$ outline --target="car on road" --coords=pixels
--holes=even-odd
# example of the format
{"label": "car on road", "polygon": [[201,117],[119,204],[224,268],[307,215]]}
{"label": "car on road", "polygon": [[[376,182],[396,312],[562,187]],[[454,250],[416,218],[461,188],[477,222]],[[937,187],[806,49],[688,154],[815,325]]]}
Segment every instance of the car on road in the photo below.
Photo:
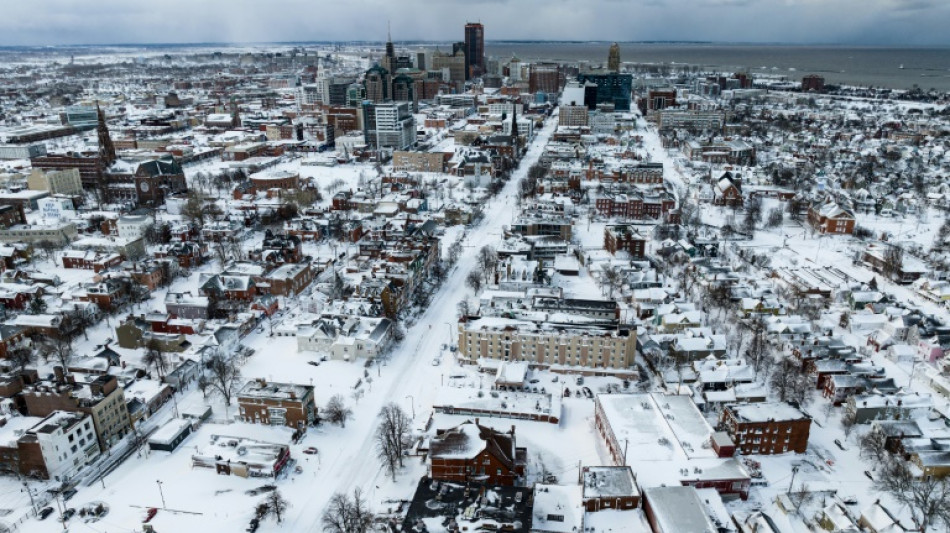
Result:
{"label": "car on road", "polygon": [[587,386],[583,387],[583,392],[585,396],[586,397],[590,399],[591,398],[593,398],[593,396],[592,392]]}
{"label": "car on road", "polygon": [[314,447],[309,447],[305,449],[304,448],[303,453],[309,455],[314,455],[318,453],[318,449]]}
{"label": "car on road", "polygon": [[432,365],[434,366],[438,366],[442,363],[441,362],[440,358],[434,358],[432,361]]}
{"label": "car on road", "polygon": [[532,379],[528,382],[531,384],[535,384],[539,382],[541,380],[537,379]]}
{"label": "car on road", "polygon": [[38,514],[38,519],[41,520],[45,520],[49,515],[53,513],[53,508],[51,507],[46,507],[42,509],[41,509]]}
{"label": "car on road", "polygon": [[309,364],[313,366],[319,366],[320,364],[320,362],[318,361],[307,361],[307,364]]}

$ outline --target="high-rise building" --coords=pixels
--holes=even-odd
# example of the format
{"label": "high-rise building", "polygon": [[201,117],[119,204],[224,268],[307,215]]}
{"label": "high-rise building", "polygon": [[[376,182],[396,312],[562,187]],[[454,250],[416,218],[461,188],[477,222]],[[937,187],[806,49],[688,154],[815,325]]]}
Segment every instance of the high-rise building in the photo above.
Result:
{"label": "high-rise building", "polygon": [[377,148],[390,148],[396,150],[405,150],[411,148],[414,142],[416,133],[415,128],[415,121],[408,102],[391,102],[375,105],[375,113],[377,144]]}
{"label": "high-rise building", "polygon": [[398,74],[393,78],[392,87],[392,100],[399,102],[409,102],[412,106],[413,111],[417,111],[417,101],[415,91],[415,80],[407,74]]}
{"label": "high-rise building", "polygon": [[460,50],[450,55],[437,50],[433,53],[432,60],[432,69],[440,72],[444,69],[448,69],[449,74],[447,78],[443,76],[443,81],[462,82],[466,79],[466,61],[464,52]]}
{"label": "high-rise building", "polygon": [[530,65],[529,82],[529,92],[534,93],[540,92],[558,94],[564,80],[559,65],[551,63],[539,63]]}
{"label": "high-rise building", "polygon": [[480,23],[467,23],[465,27],[465,46],[466,68],[466,80],[479,77],[485,72],[484,43],[484,26]]}
{"label": "high-rise building", "polygon": [[612,72],[619,72],[620,64],[620,49],[619,44],[615,42],[609,47],[608,60],[608,70]]}
{"label": "high-rise building", "polygon": [[364,77],[364,85],[366,94],[366,98],[374,103],[380,103],[390,98],[390,74],[388,70],[378,65],[374,65],[366,73]]}
{"label": "high-rise building", "polygon": [[583,73],[578,75],[578,81],[583,83],[590,82],[597,84],[597,104],[613,104],[616,111],[629,111],[632,91],[632,76],[628,74],[609,73],[607,74],[589,74]]}

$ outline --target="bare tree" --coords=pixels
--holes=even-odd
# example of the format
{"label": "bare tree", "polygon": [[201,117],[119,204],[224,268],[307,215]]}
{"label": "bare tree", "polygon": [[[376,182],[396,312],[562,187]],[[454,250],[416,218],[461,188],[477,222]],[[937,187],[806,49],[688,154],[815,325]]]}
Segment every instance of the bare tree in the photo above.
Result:
{"label": "bare tree", "polygon": [[476,270],[472,270],[466,278],[466,285],[470,288],[477,293],[482,289],[483,283],[482,275]]}
{"label": "bare tree", "polygon": [[783,224],[784,220],[784,211],[780,208],[775,208],[770,210],[767,216],[766,227],[774,229],[779,227]]}
{"label": "bare tree", "polygon": [[[51,358],[65,370],[67,367],[73,353],[72,343],[74,339],[74,335],[70,329],[61,326],[60,330],[42,337],[38,341],[38,349],[43,356],[45,361]],[[65,319],[63,324],[66,324]]]}
{"label": "bare tree", "polygon": [[346,406],[343,396],[339,394],[335,394],[328,402],[323,411],[326,419],[330,422],[344,427],[347,420],[352,417],[353,411]]}
{"label": "bare tree", "polygon": [[26,368],[34,363],[36,359],[36,353],[30,348],[25,346],[21,346],[10,350],[7,354],[7,360],[13,368],[17,369],[20,374],[25,373]]}
{"label": "bare tree", "polygon": [[929,528],[942,526],[946,528],[950,527],[950,479],[942,477],[926,475],[918,477],[913,471],[912,465],[903,459],[895,456],[885,461],[877,473],[875,487],[879,491],[890,494],[897,502],[908,509],[914,523],[921,533],[925,533]]}
{"label": "bare tree", "polygon": [[801,507],[806,505],[812,501],[815,496],[806,483],[803,482],[798,489],[793,489],[788,495],[789,498],[795,506],[796,513],[801,514]]}
{"label": "bare tree", "polygon": [[753,367],[757,375],[762,368],[768,355],[768,348],[766,334],[767,328],[767,324],[762,316],[756,315],[741,324],[750,334],[750,342],[745,352],[746,359]]}
{"label": "bare tree", "polygon": [[395,478],[397,469],[403,467],[403,457],[408,450],[410,442],[410,420],[401,407],[394,403],[389,403],[382,408],[379,414],[380,424],[377,428],[375,437],[378,456],[383,462],[385,467],[389,470],[391,477]]}
{"label": "bare tree", "polygon": [[164,352],[162,344],[156,339],[150,339],[146,344],[146,350],[143,358],[143,362],[147,367],[150,366],[154,368],[160,380],[164,379],[168,364],[167,358]]}
{"label": "bare tree", "polygon": [[[281,523],[286,511],[289,506],[289,502],[282,496],[278,489],[271,491],[268,495],[261,503],[260,509],[264,510],[264,515],[260,517],[262,518],[269,515],[274,516],[277,522]],[[266,510],[261,507],[266,505]]]}
{"label": "bare tree", "polygon": [[814,389],[810,384],[810,380],[802,362],[791,356],[781,357],[770,376],[770,384],[772,388],[778,395],[780,400],[796,402],[800,405],[806,405],[810,400]]}
{"label": "bare tree", "polygon": [[219,354],[213,357],[209,362],[208,366],[209,376],[209,387],[215,392],[221,396],[224,401],[225,407],[225,417],[227,417],[227,411],[234,394],[236,393],[241,383],[241,374],[234,358],[227,359]]}
{"label": "bare tree", "polygon": [[882,273],[890,279],[894,279],[901,274],[903,267],[903,250],[900,246],[894,245],[890,245],[884,252],[883,256]]}
{"label": "bare tree", "polygon": [[601,283],[608,293],[608,298],[613,298],[615,291],[622,287],[623,281],[622,271],[614,265],[605,265],[602,267],[601,278]]}
{"label": "bare tree", "polygon": [[486,282],[490,282],[492,276],[499,261],[498,255],[496,251],[493,247],[487,245],[482,247],[479,251],[476,259],[480,270]]}
{"label": "bare tree", "polygon": [[854,429],[854,428],[857,423],[856,417],[856,413],[849,409],[845,409],[840,421],[842,430],[847,440]]}
{"label": "bare tree", "polygon": [[858,443],[862,457],[871,461],[875,467],[885,461],[889,456],[886,445],[887,441],[886,436],[879,428],[873,428],[858,439]]}
{"label": "bare tree", "polygon": [[375,518],[363,496],[361,488],[354,488],[352,499],[346,493],[336,493],[332,496],[328,505],[321,518],[321,524],[324,532],[333,533],[364,533],[371,531]]}

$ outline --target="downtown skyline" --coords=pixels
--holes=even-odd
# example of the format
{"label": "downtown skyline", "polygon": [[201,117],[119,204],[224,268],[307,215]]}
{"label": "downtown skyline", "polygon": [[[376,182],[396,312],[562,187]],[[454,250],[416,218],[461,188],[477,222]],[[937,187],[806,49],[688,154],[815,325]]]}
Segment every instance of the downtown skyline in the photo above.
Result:
{"label": "downtown skyline", "polygon": [[184,43],[235,43],[337,41],[383,41],[390,23],[394,42],[458,41],[458,27],[468,21],[484,23],[486,41],[562,41],[685,42],[899,46],[950,46],[950,38],[944,30],[950,22],[950,4],[928,0],[844,0],[831,3],[806,0],[640,0],[621,2],[613,0],[539,2],[534,0],[484,0],[462,4],[454,1],[431,3],[411,0],[398,6],[375,0],[359,0],[344,7],[320,2],[286,0],[264,4],[242,0],[236,2],[167,0],[144,5],[108,0],[89,5],[65,0],[42,0],[8,6],[7,15],[0,23],[0,46]]}

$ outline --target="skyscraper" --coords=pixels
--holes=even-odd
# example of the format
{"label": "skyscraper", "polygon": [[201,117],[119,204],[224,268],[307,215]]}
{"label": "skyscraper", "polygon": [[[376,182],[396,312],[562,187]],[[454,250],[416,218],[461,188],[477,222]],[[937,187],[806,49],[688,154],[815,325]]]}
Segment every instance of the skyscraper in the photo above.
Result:
{"label": "skyscraper", "polygon": [[608,70],[612,72],[619,72],[620,64],[620,49],[619,44],[615,42],[609,47],[608,60]]}
{"label": "skyscraper", "polygon": [[465,27],[465,47],[466,69],[466,80],[479,77],[485,72],[484,43],[484,26],[480,23],[467,23]]}

